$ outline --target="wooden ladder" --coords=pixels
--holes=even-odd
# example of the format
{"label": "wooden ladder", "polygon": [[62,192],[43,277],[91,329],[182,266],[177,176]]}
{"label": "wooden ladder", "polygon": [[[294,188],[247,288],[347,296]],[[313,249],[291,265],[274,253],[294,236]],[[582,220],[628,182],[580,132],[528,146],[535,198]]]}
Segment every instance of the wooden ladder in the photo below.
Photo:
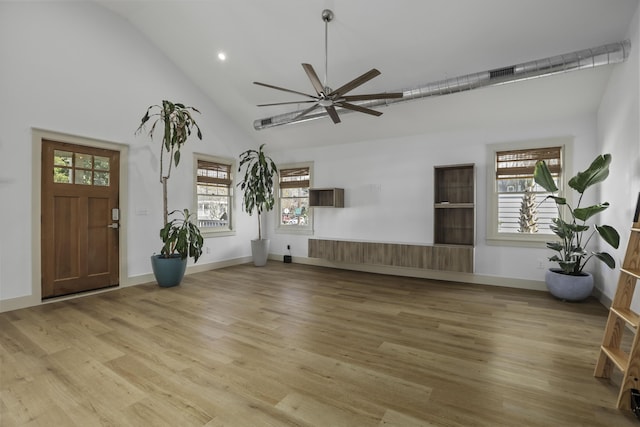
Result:
{"label": "wooden ladder", "polygon": [[[631,309],[631,305],[636,284],[640,276],[640,221],[637,221],[633,223],[627,249],[623,263],[620,269],[620,273],[616,292],[611,305],[598,360],[594,373],[594,377],[610,378],[614,364],[624,375],[622,380],[617,402],[617,408],[631,410],[630,395],[630,389],[640,389],[640,315]],[[621,348],[621,344],[625,325],[629,325],[635,334],[628,354]]]}

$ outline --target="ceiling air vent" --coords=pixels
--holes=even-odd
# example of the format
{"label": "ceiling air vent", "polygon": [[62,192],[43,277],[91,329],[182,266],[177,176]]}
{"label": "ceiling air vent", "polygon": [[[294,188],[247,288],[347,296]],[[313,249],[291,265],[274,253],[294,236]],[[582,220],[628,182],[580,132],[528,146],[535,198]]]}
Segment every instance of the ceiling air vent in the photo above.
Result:
{"label": "ceiling air vent", "polygon": [[489,70],[490,75],[490,79],[494,79],[514,75],[515,69],[514,65],[509,67],[503,68],[490,71]]}

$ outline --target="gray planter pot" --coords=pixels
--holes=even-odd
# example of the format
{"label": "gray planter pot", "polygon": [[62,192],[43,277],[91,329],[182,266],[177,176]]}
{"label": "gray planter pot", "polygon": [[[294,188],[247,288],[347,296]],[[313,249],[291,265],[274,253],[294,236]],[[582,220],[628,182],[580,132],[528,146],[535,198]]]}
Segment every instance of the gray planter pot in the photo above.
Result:
{"label": "gray planter pot", "polygon": [[545,275],[545,282],[550,293],[555,297],[562,300],[571,301],[581,301],[589,297],[592,293],[594,285],[593,276],[589,273],[584,273],[580,276],[569,275],[560,273],[562,269],[548,269]]}
{"label": "gray planter pot", "polygon": [[151,258],[152,269],[157,282],[160,287],[172,287],[180,284],[185,274],[187,263],[187,258],[181,259],[179,255],[175,255],[168,258],[161,257],[160,255],[152,255]]}
{"label": "gray planter pot", "polygon": [[255,266],[262,266],[266,265],[268,256],[270,240],[266,239],[257,239],[251,241],[251,245],[253,261]]}

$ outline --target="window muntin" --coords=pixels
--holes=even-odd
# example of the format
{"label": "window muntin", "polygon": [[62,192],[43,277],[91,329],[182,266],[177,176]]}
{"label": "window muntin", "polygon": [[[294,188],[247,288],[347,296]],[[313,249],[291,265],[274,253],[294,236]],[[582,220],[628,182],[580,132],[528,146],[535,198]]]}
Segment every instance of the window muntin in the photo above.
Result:
{"label": "window muntin", "polygon": [[[552,147],[532,148],[515,150],[495,151],[495,192],[497,196],[497,234],[553,234],[549,227],[552,223],[552,219],[557,217],[557,208],[552,199],[544,199],[550,194],[536,184],[533,179],[533,173],[535,165],[538,160],[545,160],[559,189],[561,186],[562,164],[562,147]],[[520,220],[523,198],[527,196],[527,191],[532,194],[537,220],[537,230],[533,233],[520,228]]]}
{"label": "window muntin", "polygon": [[232,163],[226,163],[201,159],[197,159],[196,181],[197,213],[198,227],[204,232],[228,231],[232,229],[231,224],[232,209],[233,205],[232,200],[233,193],[232,188]]}
{"label": "window muntin", "polygon": [[281,188],[281,208],[280,225],[304,225],[308,224],[308,217],[309,213],[308,208],[309,193],[308,188]]}
{"label": "window muntin", "polygon": [[279,213],[278,226],[280,229],[295,230],[307,230],[311,229],[312,223],[312,213],[309,207],[309,200],[310,176],[311,170],[310,166],[300,166],[296,167],[279,167]]}
{"label": "window muntin", "polygon": [[[515,141],[487,145],[486,172],[486,243],[490,245],[535,247],[540,248],[545,247],[546,243],[554,239],[553,235],[540,231],[544,228],[545,216],[553,218],[557,217],[558,212],[554,205],[552,209],[542,206],[538,206],[538,202],[543,199],[542,189],[534,187],[534,191],[539,224],[538,231],[534,233],[520,233],[515,225],[508,226],[504,223],[514,221],[513,214],[511,219],[499,219],[500,215],[498,211],[499,200],[501,195],[504,203],[510,198],[510,209],[519,213],[521,200],[524,193],[523,189],[533,175],[533,166],[529,165],[532,175],[517,176],[518,169],[501,166],[498,173],[497,152],[515,152],[521,155],[526,152],[535,152],[536,150],[554,148],[559,149],[559,168],[557,172],[558,195],[566,198],[571,203],[571,192],[567,193],[565,176],[573,170],[572,158],[573,154],[573,138],[568,136],[557,137],[537,140]],[[498,232],[499,223],[503,223],[502,231]],[[519,182],[517,178],[523,178],[524,182]],[[550,159],[543,159],[550,163]],[[516,176],[509,177],[509,173]],[[510,177],[515,180],[509,182]],[[504,181],[500,185],[497,181]],[[512,231],[505,231],[508,227]],[[536,161],[531,162],[534,166]],[[505,213],[503,208],[503,218]]]}
{"label": "window muntin", "polygon": [[90,154],[73,152],[62,150],[54,150],[53,182],[57,184],[71,184],[101,186],[110,186],[110,160],[108,157],[96,156]]}

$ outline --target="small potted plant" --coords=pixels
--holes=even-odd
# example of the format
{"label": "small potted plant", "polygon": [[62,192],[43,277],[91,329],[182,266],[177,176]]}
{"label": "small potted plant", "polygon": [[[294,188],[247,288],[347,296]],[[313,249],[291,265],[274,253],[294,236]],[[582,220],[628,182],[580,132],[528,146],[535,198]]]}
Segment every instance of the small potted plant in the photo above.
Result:
{"label": "small potted plant", "polygon": [[262,234],[261,213],[271,211],[275,205],[274,186],[274,179],[277,179],[278,170],[273,160],[264,154],[263,148],[265,144],[262,144],[258,150],[250,149],[240,154],[240,159],[238,173],[245,167],[244,177],[237,185],[244,191],[243,202],[243,209],[251,216],[255,210],[258,218],[258,239],[252,240],[251,244],[253,261],[255,266],[264,266],[267,262],[269,246],[269,239],[262,239]]}
{"label": "small potted plant", "polygon": [[[593,258],[599,259],[610,268],[615,268],[615,260],[608,252],[590,252],[586,249],[593,237],[599,235],[603,240],[614,248],[618,248],[620,238],[619,234],[613,227],[606,225],[589,225],[587,221],[610,206],[607,202],[581,208],[582,197],[586,189],[606,179],[609,174],[609,166],[611,162],[611,154],[605,154],[597,157],[585,171],[579,172],[569,180],[568,185],[579,194],[576,205],[571,207],[566,198],[555,195],[547,196],[555,201],[558,211],[558,217],[553,219],[553,224],[550,228],[558,237],[560,241],[548,242],[547,247],[558,252],[548,259],[558,263],[559,268],[550,269],[546,272],[545,281],[551,294],[560,299],[574,301],[582,300],[591,295],[593,288],[593,276],[584,270],[585,265]],[[549,169],[544,161],[538,161],[535,166],[534,181],[548,192],[557,193],[558,189]]]}
{"label": "small potted plant", "polygon": [[160,231],[160,236],[164,244],[161,250],[161,254],[152,256],[152,267],[158,284],[163,287],[169,287],[174,286],[180,283],[184,275],[186,268],[186,261],[188,257],[192,257],[196,263],[202,254],[203,238],[197,225],[191,221],[195,215],[190,213],[187,208],[182,211],[176,210],[171,212],[169,216],[176,214],[183,215],[168,221]]}
{"label": "small potted plant", "polygon": [[[186,267],[188,257],[192,257],[196,263],[202,252],[203,238],[196,224],[191,221],[193,216],[187,209],[168,212],[167,183],[170,177],[173,164],[176,168],[180,161],[180,150],[195,128],[198,139],[203,139],[199,126],[193,118],[192,112],[200,113],[196,108],[164,100],[161,105],[153,105],[148,108],[136,132],[141,132],[149,120],[156,118],[148,134],[152,140],[157,125],[161,125],[163,132],[163,137],[160,149],[160,181],[163,186],[163,213],[164,225],[160,231],[160,235],[163,245],[160,255],[151,255],[152,269],[159,285],[165,287],[178,285],[182,280]],[[183,218],[176,218],[169,221],[169,215],[181,214]]]}

